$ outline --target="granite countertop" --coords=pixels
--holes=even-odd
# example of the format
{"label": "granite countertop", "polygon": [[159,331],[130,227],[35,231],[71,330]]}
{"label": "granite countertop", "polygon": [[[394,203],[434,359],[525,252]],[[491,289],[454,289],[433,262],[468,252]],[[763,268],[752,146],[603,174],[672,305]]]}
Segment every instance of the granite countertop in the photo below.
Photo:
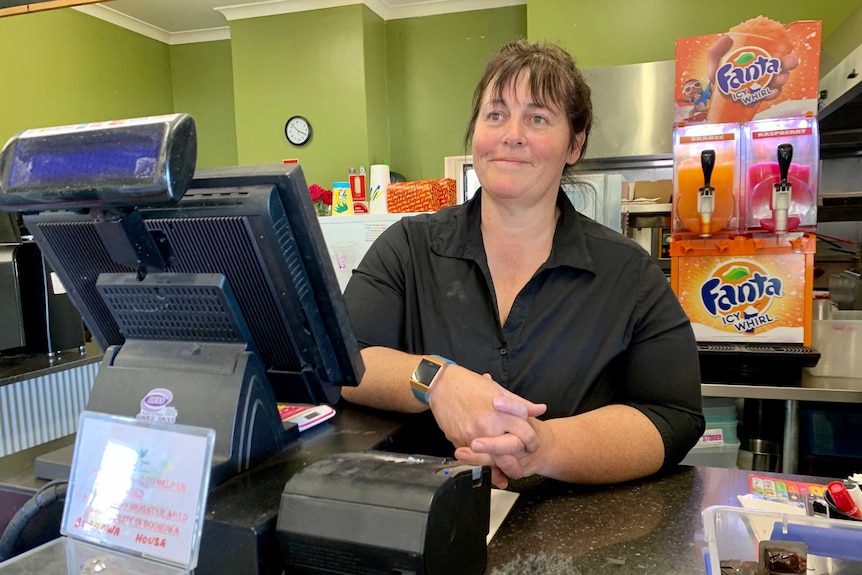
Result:
{"label": "granite countertop", "polygon": [[[712,505],[739,505],[736,495],[748,493],[749,470],[679,466],[671,471],[632,482],[608,486],[574,485],[537,477],[511,482],[510,489],[521,494],[488,548],[487,575],[520,575],[528,572],[540,575],[689,575],[706,573],[704,558],[704,529],[701,511]],[[201,574],[249,572],[246,565],[257,564],[264,573],[282,561],[273,533],[278,505],[285,481],[296,471],[330,453],[385,449],[402,426],[403,417],[341,404],[337,417],[301,435],[302,439],[255,468],[216,487],[210,492],[198,569]],[[4,458],[0,467],[0,495],[11,501],[35,490],[45,481],[35,479],[32,474],[34,455],[72,442],[72,436]],[[761,476],[824,483],[822,478],[756,472]],[[225,536],[239,547],[228,552],[218,546]]]}
{"label": "granite countertop", "polygon": [[51,356],[44,354],[0,354],[0,386],[2,386],[95,362],[100,361],[103,355],[102,351],[96,342],[87,342],[82,349],[66,350]]}
{"label": "granite countertop", "polygon": [[[582,575],[628,574],[649,575],[688,575],[705,573],[703,509],[713,505],[739,505],[736,495],[749,493],[748,478],[753,472],[744,470],[680,466],[674,471],[632,482],[609,486],[587,486],[566,484],[551,480],[535,478],[513,482],[509,489],[520,492],[517,502],[489,546],[488,575],[513,575],[523,573]],[[824,483],[822,478],[793,476],[797,480]],[[756,472],[760,477],[788,477],[780,474]]]}

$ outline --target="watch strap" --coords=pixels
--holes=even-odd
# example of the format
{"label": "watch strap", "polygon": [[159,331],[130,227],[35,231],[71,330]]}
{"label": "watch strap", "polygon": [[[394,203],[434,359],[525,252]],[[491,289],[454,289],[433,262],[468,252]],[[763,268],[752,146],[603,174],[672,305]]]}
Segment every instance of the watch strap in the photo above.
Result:
{"label": "watch strap", "polygon": [[429,400],[428,394],[429,394],[431,386],[439,375],[440,372],[446,365],[455,364],[455,362],[439,355],[433,354],[423,356],[423,359],[433,359],[442,364],[440,370],[437,371],[433,379],[429,383],[420,382],[413,377],[410,379],[411,390],[414,396],[423,403],[428,404]]}

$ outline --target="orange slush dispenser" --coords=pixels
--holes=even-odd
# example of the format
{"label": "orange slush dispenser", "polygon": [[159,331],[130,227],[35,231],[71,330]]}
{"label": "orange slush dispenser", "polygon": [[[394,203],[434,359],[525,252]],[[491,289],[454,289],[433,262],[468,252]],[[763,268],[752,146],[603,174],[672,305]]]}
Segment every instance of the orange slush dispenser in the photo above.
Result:
{"label": "orange slush dispenser", "polygon": [[[707,237],[717,234],[732,234],[738,232],[738,198],[739,130],[736,124],[719,125],[699,125],[679,127],[674,132],[674,216],[672,226],[672,234],[683,237]],[[706,181],[702,156],[704,151],[714,151],[714,164],[709,182],[712,189],[711,215],[702,213],[705,204],[702,200]]]}

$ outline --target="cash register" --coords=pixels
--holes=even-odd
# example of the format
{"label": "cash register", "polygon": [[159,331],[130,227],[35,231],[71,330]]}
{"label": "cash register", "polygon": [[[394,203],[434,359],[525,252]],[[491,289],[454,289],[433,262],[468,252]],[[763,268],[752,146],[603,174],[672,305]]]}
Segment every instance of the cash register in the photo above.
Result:
{"label": "cash register", "polygon": [[[173,115],[21,132],[0,151],[0,208],[23,213],[23,221],[105,354],[87,405],[87,410],[148,420],[215,428],[217,437],[210,484],[217,485],[283,448],[298,432],[283,427],[275,402],[334,403],[342,385],[357,385],[363,369],[357,344],[350,331],[347,316],[300,167],[232,168],[196,172],[196,128],[190,114]],[[37,459],[36,475],[48,479],[67,478],[71,449]]]}
{"label": "cash register", "polygon": [[[358,344],[350,328],[346,308],[300,166],[236,167],[196,171],[196,127],[188,113],[25,131],[13,137],[0,152],[0,210],[24,214],[22,220],[105,353],[86,407],[88,411],[124,416],[144,422],[174,423],[216,430],[209,485],[248,491],[264,488],[242,477],[260,477],[261,462],[290,456],[287,446],[299,437],[294,425],[283,426],[276,403],[337,403],[342,385],[357,386],[364,371]],[[362,499],[376,480],[356,484],[355,495],[324,493],[326,482],[315,481],[301,496],[319,498],[329,509],[364,507],[363,517],[411,516],[418,533],[438,523],[446,529],[422,541],[451,541],[467,524],[457,518],[466,501],[476,502],[486,519],[469,522],[472,548],[471,573],[483,571],[490,480],[486,469],[432,465],[422,472],[399,472],[411,486],[378,495],[376,505]],[[395,529],[388,543],[355,542],[365,560],[387,565],[395,555],[424,566],[422,542],[384,558],[376,551],[403,539]],[[68,478],[72,453],[69,448],[43,456],[36,463],[36,475],[45,479]],[[225,529],[204,526],[202,545],[218,553],[237,555],[237,538]],[[276,540],[275,525],[266,520],[253,535],[258,556]],[[206,572],[239,572],[225,560],[209,559]],[[279,565],[244,564],[240,572],[280,572]],[[415,493],[409,511],[398,511],[399,493]],[[341,550],[363,531],[357,527],[335,546]],[[441,497],[451,484],[458,497]],[[445,500],[445,511],[430,508]],[[338,465],[356,466],[351,457]],[[296,532],[287,521],[284,532]]]}

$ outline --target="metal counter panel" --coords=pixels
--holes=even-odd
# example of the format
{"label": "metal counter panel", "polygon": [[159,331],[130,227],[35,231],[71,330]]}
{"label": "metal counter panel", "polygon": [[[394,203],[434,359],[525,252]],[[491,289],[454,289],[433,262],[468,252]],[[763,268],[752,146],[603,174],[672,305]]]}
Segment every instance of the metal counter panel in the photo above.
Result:
{"label": "metal counter panel", "polygon": [[79,415],[86,405],[100,364],[91,363],[1,386],[0,387],[0,457],[5,456],[74,433]]}

